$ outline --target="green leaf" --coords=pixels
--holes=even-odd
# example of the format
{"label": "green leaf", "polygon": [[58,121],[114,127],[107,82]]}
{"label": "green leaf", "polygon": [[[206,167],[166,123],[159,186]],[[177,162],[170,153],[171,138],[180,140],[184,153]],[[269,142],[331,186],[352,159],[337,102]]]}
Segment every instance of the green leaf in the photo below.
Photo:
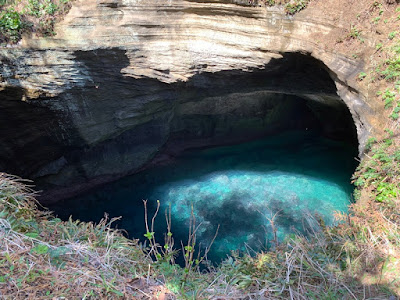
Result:
{"label": "green leaf", "polygon": [[150,240],[153,239],[154,235],[154,232],[148,232],[145,234],[143,235]]}
{"label": "green leaf", "polygon": [[49,249],[46,245],[38,244],[40,245],[38,245],[31,249],[31,254],[32,252],[35,253],[40,254],[40,255],[48,253]]}
{"label": "green leaf", "polygon": [[361,72],[361,74],[360,72],[358,76],[359,80],[363,80],[367,75],[365,72]]}
{"label": "green leaf", "polygon": [[25,235],[31,238],[35,238],[35,239],[39,237],[39,233],[35,232],[27,232],[29,233],[25,233]]}

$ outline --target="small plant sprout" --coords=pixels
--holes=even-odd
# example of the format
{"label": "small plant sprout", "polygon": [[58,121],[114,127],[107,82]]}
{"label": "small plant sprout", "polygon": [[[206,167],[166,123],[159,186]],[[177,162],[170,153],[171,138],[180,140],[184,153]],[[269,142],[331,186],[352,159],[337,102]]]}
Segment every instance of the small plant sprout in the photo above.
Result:
{"label": "small plant sprout", "polygon": [[[174,242],[173,235],[171,231],[171,204],[165,211],[165,217],[167,225],[167,232],[165,235],[165,240],[163,246],[156,242],[154,228],[155,220],[158,214],[160,207],[160,202],[158,199],[156,210],[149,225],[148,215],[147,200],[143,200],[145,212],[145,222],[146,232],[144,235],[149,242],[148,255],[158,262],[165,262],[173,264],[175,263],[175,258],[178,254],[178,251],[174,247]],[[197,236],[196,234],[201,225],[202,224],[196,225],[196,219],[193,210],[193,204],[191,207],[191,215],[189,221],[189,231],[187,244],[185,246],[181,240],[181,242],[183,257],[185,264],[185,273],[187,274],[199,268],[199,264],[205,260],[212,244],[213,244],[218,233],[219,225],[217,229],[214,237],[207,248],[206,247],[202,256],[201,253],[201,245],[200,245],[197,253],[197,257],[195,257],[196,250],[195,249]]]}
{"label": "small plant sprout", "polygon": [[361,31],[355,26],[353,24],[350,29],[348,34],[348,38],[355,39],[360,39],[361,35]]}
{"label": "small plant sprout", "polygon": [[382,17],[377,17],[372,20],[374,24],[378,24],[381,18]]}
{"label": "small plant sprout", "polygon": [[398,32],[396,31],[392,31],[394,32],[390,32],[388,36],[389,41],[390,40],[393,40],[396,36]]}
{"label": "small plant sprout", "polygon": [[361,81],[366,78],[367,74],[364,72],[360,72],[358,76],[358,79]]}

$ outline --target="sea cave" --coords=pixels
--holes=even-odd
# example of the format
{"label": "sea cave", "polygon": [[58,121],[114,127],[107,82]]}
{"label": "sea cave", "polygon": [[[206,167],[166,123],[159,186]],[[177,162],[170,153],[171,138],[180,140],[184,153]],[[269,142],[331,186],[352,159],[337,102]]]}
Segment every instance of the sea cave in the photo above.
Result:
{"label": "sea cave", "polygon": [[399,0],[372,1],[248,0],[0,0],[0,258],[0,295],[6,299],[307,299],[394,299],[400,295],[400,214],[400,150]]}
{"label": "sea cave", "polygon": [[[28,103],[14,100],[24,97],[24,90],[3,90],[1,128],[14,128],[2,136],[1,165],[4,170],[32,179],[43,192],[39,200],[65,221],[71,216],[84,221],[98,221],[107,213],[111,217],[123,216],[115,225],[126,231],[129,237],[144,240],[145,229],[143,200],[147,200],[148,215],[151,220],[159,202],[160,208],[154,229],[157,239],[162,239],[166,231],[165,212],[171,215],[171,229],[177,244],[188,239],[188,228],[193,217],[199,227],[196,234],[203,251],[215,240],[208,253],[209,261],[219,262],[233,251],[240,253],[253,253],[270,248],[290,234],[300,233],[305,234],[316,229],[318,221],[333,225],[335,212],[345,212],[352,199],[351,176],[355,169],[360,149],[355,121],[346,104],[338,95],[333,73],[320,61],[305,53],[276,53],[263,68],[214,72],[200,72],[185,82],[165,83],[150,79],[134,79],[121,76],[121,70],[129,64],[124,50],[112,49],[75,53],[76,59],[86,66],[92,81],[85,87],[74,89],[58,96],[57,100],[42,96]],[[73,113],[62,127],[56,119],[62,120]],[[30,124],[28,128],[20,125],[28,119]],[[56,112],[55,105],[64,106]],[[21,159],[9,160],[10,155]],[[84,124],[77,122],[76,114]]]}

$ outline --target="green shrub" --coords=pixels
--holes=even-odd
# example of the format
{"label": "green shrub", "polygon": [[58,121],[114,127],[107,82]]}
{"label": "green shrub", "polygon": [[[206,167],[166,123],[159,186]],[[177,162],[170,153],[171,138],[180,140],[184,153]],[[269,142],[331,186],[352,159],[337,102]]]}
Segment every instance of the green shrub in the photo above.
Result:
{"label": "green shrub", "polygon": [[400,101],[398,101],[397,104],[396,108],[395,106],[390,116],[392,120],[397,120],[400,116],[399,117],[400,111]]}
{"label": "green shrub", "polygon": [[396,92],[392,91],[391,91],[388,89],[386,89],[385,93],[382,94],[382,100],[384,100],[385,109],[392,107],[396,96]]}
{"label": "green shrub", "polygon": [[23,26],[23,22],[20,13],[17,12],[13,9],[9,9],[0,14],[0,30],[5,36],[5,37],[15,41],[19,39]]}
{"label": "green shrub", "polygon": [[291,1],[291,2],[285,5],[285,12],[290,15],[293,15],[302,10],[308,5],[309,0],[294,0],[296,1]]}
{"label": "green shrub", "polygon": [[47,14],[52,15],[54,15],[58,9],[57,5],[55,4],[49,0],[48,0],[45,7],[44,8]]}
{"label": "green shrub", "polygon": [[399,189],[392,183],[382,182],[378,185],[377,190],[378,193],[376,199],[379,202],[384,202],[389,203],[395,199],[396,199],[399,194]]}
{"label": "green shrub", "polygon": [[384,65],[386,68],[382,71],[380,71],[380,74],[387,80],[392,81],[397,79],[400,78],[400,55],[397,56],[392,58],[386,61]]}
{"label": "green shrub", "polygon": [[42,4],[38,1],[40,0],[29,0],[28,3],[27,10],[28,8],[27,13],[29,15],[34,16],[38,18],[41,17],[42,13],[41,11],[42,9]]}
{"label": "green shrub", "polygon": [[0,43],[16,43],[21,37],[21,32],[34,32],[40,36],[50,36],[55,34],[54,29],[54,25],[58,19],[67,13],[70,9],[72,0],[0,0]]}

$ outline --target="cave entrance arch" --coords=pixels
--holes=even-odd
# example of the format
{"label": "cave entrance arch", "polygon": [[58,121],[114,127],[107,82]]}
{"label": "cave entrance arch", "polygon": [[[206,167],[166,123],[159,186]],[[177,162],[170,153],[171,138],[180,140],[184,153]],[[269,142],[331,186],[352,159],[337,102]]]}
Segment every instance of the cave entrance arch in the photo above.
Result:
{"label": "cave entrance arch", "polygon": [[[335,85],[324,65],[312,57],[298,53],[290,53],[270,62],[265,68],[248,71],[234,70],[215,73],[199,73],[183,83],[168,86],[175,90],[175,98],[167,124],[168,136],[159,151],[142,172],[107,185],[88,195],[50,207],[58,213],[67,208],[68,212],[60,217],[67,219],[70,213],[82,220],[97,220],[106,210],[112,216],[124,216],[118,226],[125,229],[135,237],[144,237],[142,199],[146,199],[149,211],[156,211],[160,199],[161,211],[167,211],[171,202],[173,233],[176,240],[185,240],[192,207],[198,221],[204,224],[202,229],[198,231],[198,241],[207,246],[218,229],[219,234],[209,255],[212,261],[219,262],[232,250],[246,251],[246,244],[257,252],[271,245],[273,229],[266,218],[276,216],[279,238],[292,233],[294,229],[304,233],[317,223],[307,223],[303,216],[319,213],[328,225],[333,223],[333,211],[345,211],[351,200],[350,176],[354,169],[358,143],[356,128],[348,108],[337,94]],[[162,215],[155,227],[157,239],[162,240],[166,228]],[[157,129],[157,123],[147,127],[147,136],[152,136]],[[337,144],[347,144],[351,151]],[[294,136],[281,134],[295,132]],[[286,137],[293,138],[287,142]],[[211,147],[223,145],[228,147]]]}
{"label": "cave entrance arch", "polygon": [[[310,55],[299,52],[276,54],[262,67],[245,70],[231,70],[215,72],[199,72],[184,82],[166,83],[150,78],[135,78],[124,76],[123,71],[130,63],[125,50],[115,48],[92,51],[79,51],[75,53],[77,63],[85,68],[85,74],[92,79],[84,86],[69,89],[54,97],[44,96],[26,101],[25,91],[21,88],[4,89],[0,93],[3,99],[0,103],[2,115],[0,119],[0,140],[4,146],[0,151],[0,165],[4,171],[35,180],[35,184],[44,191],[42,200],[54,201],[81,193],[86,190],[144,169],[172,156],[176,156],[186,149],[238,143],[290,130],[316,130],[326,137],[357,145],[357,129],[348,108],[343,100],[338,96],[336,86],[327,67],[320,61]],[[94,83],[103,82],[107,78],[106,83],[98,86]]]}
{"label": "cave entrance arch", "polygon": [[[339,156],[332,150],[324,168],[314,153],[325,154],[308,140],[299,147],[296,141],[288,143],[274,152],[267,152],[270,142],[256,144],[256,151],[248,152],[248,148],[227,160],[212,146],[231,145],[263,138],[272,139],[280,133],[293,131],[316,132],[318,136],[345,143],[357,149],[357,132],[351,113],[343,100],[338,96],[335,82],[324,64],[311,56],[301,53],[286,53],[277,55],[261,68],[246,70],[231,70],[212,73],[201,72],[191,77],[185,82],[165,83],[153,78],[134,78],[123,75],[122,71],[130,62],[122,49],[105,49],[94,52],[78,51],[76,58],[92,80],[84,87],[69,90],[53,98],[44,98],[22,102],[23,92],[10,91],[1,104],[3,109],[2,128],[12,127],[13,131],[4,133],[1,137],[6,145],[0,153],[0,165],[13,164],[18,175],[31,177],[45,189],[56,190],[58,194],[45,193],[54,201],[80,194],[83,198],[69,199],[77,202],[58,202],[61,208],[49,207],[59,214],[63,210],[66,219],[71,213],[76,219],[97,221],[106,210],[112,216],[123,215],[127,223],[119,226],[128,230],[130,220],[135,220],[144,225],[137,214],[143,199],[162,199],[168,195],[181,200],[174,213],[179,228],[185,228],[186,220],[178,217],[190,215],[190,210],[182,211],[185,194],[189,199],[199,196],[200,210],[196,211],[206,222],[214,220],[228,224],[243,216],[242,222],[220,231],[228,237],[236,236],[249,237],[263,226],[265,219],[257,210],[269,208],[263,204],[266,198],[272,213],[285,207],[280,222],[289,229],[292,222],[301,225],[299,209],[308,200],[309,208],[322,207],[324,201],[316,201],[312,196],[295,194],[304,188],[304,180],[315,185],[318,192],[334,199],[344,190],[334,184],[326,186],[318,172],[327,170],[328,175],[354,162],[354,156]],[[166,160],[172,163],[184,156],[184,151],[190,148],[206,148],[211,151],[196,166],[212,165],[207,169],[196,171],[184,163],[180,165],[182,173],[174,175],[171,169],[150,172],[151,168]],[[229,174],[221,174],[213,158],[230,162],[245,155],[247,161]],[[339,207],[346,208],[351,198],[350,176],[354,168],[343,177],[336,176],[335,182],[344,181],[347,189]],[[260,166],[273,167],[273,172],[281,168],[287,156],[291,159],[283,173],[260,174]],[[164,193],[151,195],[152,185],[164,181],[168,185],[171,178],[176,179],[173,188],[157,186]],[[282,157],[272,162],[250,162],[254,157],[275,159],[274,154]],[[289,191],[269,193],[280,184],[293,188]],[[11,154],[16,158],[23,154],[23,168],[8,158]],[[198,178],[200,187],[196,184],[187,186],[185,176]],[[93,85],[106,76],[111,77],[111,85]],[[216,193],[220,196],[217,205],[211,209],[201,209],[214,202]],[[51,130],[42,123],[48,119],[57,121]],[[249,174],[238,173],[250,165],[257,168]],[[204,232],[206,238],[213,235],[216,223]],[[256,245],[264,232],[258,231],[253,241]],[[92,187],[92,194],[83,196],[82,192]],[[109,70],[103,70],[99,65],[112,65]],[[291,178],[290,183],[282,182],[280,178]],[[325,212],[331,216],[332,208],[328,206]],[[31,126],[16,126],[28,121]],[[228,186],[232,191],[224,199]],[[124,215],[130,208],[134,215]],[[17,144],[15,137],[26,142]],[[111,185],[99,185],[115,180]],[[243,187],[255,187],[249,190],[242,190]],[[182,180],[184,187],[176,186]],[[308,173],[311,164],[315,169]],[[60,123],[64,125],[61,129],[56,126]],[[216,244],[225,244],[223,239]],[[302,164],[293,166],[294,161]],[[62,107],[58,111],[50,110]]]}
{"label": "cave entrance arch", "polygon": [[336,140],[342,140],[358,146],[356,127],[351,114],[346,104],[338,95],[334,81],[331,77],[326,66],[320,61],[306,54],[296,52],[282,54],[281,58],[272,59],[264,68],[243,71],[239,70],[222,71],[215,73],[201,73],[194,76],[184,85],[184,92],[175,108],[170,137],[170,148],[200,147],[228,143],[233,143],[293,129],[300,130],[317,130],[326,137]]}

